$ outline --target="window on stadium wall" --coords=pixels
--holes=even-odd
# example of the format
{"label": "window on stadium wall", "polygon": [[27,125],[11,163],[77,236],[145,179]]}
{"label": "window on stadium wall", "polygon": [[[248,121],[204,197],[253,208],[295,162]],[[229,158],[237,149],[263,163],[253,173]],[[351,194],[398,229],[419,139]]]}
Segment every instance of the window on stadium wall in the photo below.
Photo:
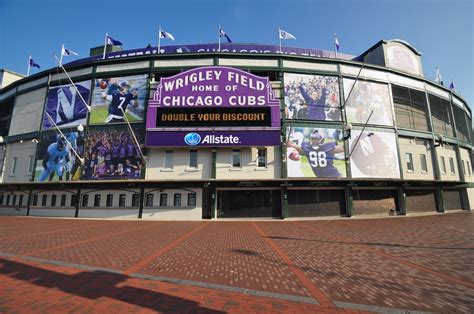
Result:
{"label": "window on stadium wall", "polygon": [[397,126],[402,128],[413,129],[423,131],[430,131],[430,127],[429,122],[426,98],[425,94],[426,93],[403,87],[392,85],[392,92]]}
{"label": "window on stadium wall", "polygon": [[453,120],[451,112],[451,105],[449,101],[433,95],[429,94],[429,101],[430,105],[433,124],[433,130],[436,134],[450,136],[454,136],[453,125]]}
{"label": "window on stadium wall", "polygon": [[264,77],[268,77],[269,79],[269,81],[277,81],[279,80],[279,76],[277,71],[259,70],[251,70],[249,72],[258,76]]}
{"label": "window on stadium wall", "polygon": [[466,142],[470,142],[470,137],[469,133],[470,128],[468,127],[466,115],[462,109],[455,105],[453,105],[454,118],[455,120],[457,132],[457,138],[462,141]]}
{"label": "window on stadium wall", "polygon": [[8,135],[8,130],[10,123],[11,118],[12,116],[12,112],[14,105],[14,99],[13,97],[8,100],[6,100],[0,104],[0,136],[4,136]]}

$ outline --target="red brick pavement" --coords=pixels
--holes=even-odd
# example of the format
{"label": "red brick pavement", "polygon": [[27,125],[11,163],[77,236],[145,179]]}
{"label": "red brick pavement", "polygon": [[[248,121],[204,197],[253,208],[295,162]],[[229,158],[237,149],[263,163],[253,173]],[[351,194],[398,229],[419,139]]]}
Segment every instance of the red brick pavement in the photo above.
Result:
{"label": "red brick pavement", "polygon": [[[175,222],[119,221],[17,217],[0,217],[0,313],[62,312],[264,312],[293,313],[335,312],[350,308],[378,311],[403,309],[437,312],[474,312],[474,212],[457,213],[419,217],[401,217],[385,219],[352,219],[328,221],[231,221]],[[136,276],[149,276],[142,280]],[[312,305],[309,300],[320,302]]]}

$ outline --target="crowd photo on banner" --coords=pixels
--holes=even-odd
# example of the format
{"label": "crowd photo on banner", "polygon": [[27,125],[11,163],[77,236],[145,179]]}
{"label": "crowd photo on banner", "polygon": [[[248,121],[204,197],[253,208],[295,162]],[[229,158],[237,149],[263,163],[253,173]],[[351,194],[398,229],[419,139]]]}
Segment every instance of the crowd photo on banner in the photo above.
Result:
{"label": "crowd photo on banner", "polygon": [[95,86],[92,95],[90,119],[89,124],[125,123],[126,119],[130,122],[139,122],[144,120],[146,91],[147,81],[147,75],[137,75],[133,76],[95,79]]}
{"label": "crowd photo on banner", "polygon": [[287,130],[287,169],[288,177],[308,177],[331,178],[343,178],[347,176],[345,162],[344,145],[342,139],[342,131],[338,129],[303,127],[289,127]]}
{"label": "crowd photo on banner", "polygon": [[285,114],[288,119],[306,120],[337,121],[341,121],[340,99],[339,92],[339,81],[337,77],[316,75],[285,73],[284,78],[285,106]]}
{"label": "crowd photo on banner", "polygon": [[[140,149],[136,145],[132,135],[128,128],[94,131],[88,133],[86,141],[86,148],[82,180],[89,180],[126,179],[132,178],[139,179],[144,173],[144,166]],[[134,129],[134,134],[142,147],[143,139],[142,132]]]}

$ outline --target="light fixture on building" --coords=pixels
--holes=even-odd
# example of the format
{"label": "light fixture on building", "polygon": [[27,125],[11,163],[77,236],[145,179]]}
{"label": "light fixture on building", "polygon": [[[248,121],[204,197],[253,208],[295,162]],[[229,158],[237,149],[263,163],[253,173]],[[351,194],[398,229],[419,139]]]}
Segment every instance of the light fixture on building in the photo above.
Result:
{"label": "light fixture on building", "polygon": [[438,135],[437,143],[433,146],[435,147],[439,147],[440,146],[444,147],[443,137],[442,135]]}
{"label": "light fixture on building", "polygon": [[36,144],[40,142],[39,141],[38,139],[32,139],[31,142]]}
{"label": "light fixture on building", "polygon": [[351,134],[352,126],[350,123],[347,123],[345,127],[345,131],[346,135],[344,136],[342,140],[345,141],[351,138]]}
{"label": "light fixture on building", "polygon": [[80,123],[77,127],[77,129],[79,132],[83,132],[84,130],[84,126],[81,124]]}

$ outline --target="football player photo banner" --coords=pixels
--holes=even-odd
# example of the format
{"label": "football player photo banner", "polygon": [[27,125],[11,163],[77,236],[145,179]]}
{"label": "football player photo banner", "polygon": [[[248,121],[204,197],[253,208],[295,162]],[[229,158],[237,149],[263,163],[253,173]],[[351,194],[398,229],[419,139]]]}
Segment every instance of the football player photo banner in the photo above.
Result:
{"label": "football player photo banner", "polygon": [[350,151],[352,154],[350,158],[351,172],[353,178],[400,178],[399,164],[398,159],[395,133],[391,132],[374,131],[366,129],[361,135],[361,130],[352,130],[350,142]]}
{"label": "football player photo banner", "polygon": [[285,108],[285,114],[287,119],[305,120],[337,121],[341,121],[340,98],[338,77],[328,76],[285,73],[284,78]]}
{"label": "football player photo banner", "polygon": [[363,81],[357,81],[354,88],[352,90],[355,80],[349,79],[343,79],[344,89],[344,94],[346,98],[346,102],[345,104],[347,120],[352,123],[383,125],[388,126],[393,126],[394,120],[393,122],[392,107],[387,84],[376,83]]}
{"label": "football player photo banner", "polygon": [[[84,166],[82,177],[83,180],[100,180],[123,179],[138,179],[142,178],[145,168],[138,149],[129,130],[125,128],[94,131],[88,133],[86,141],[86,148]],[[134,134],[140,144],[140,149],[143,151],[144,130],[134,129]]]}
{"label": "football player photo banner", "polygon": [[[71,84],[52,87],[49,88],[45,107],[45,114],[43,115],[42,128],[44,130],[54,128],[55,123],[57,127],[73,127],[82,124],[86,125],[87,111],[87,104],[84,104],[83,100],[89,101],[91,80],[82,82],[75,83],[76,88]],[[78,94],[78,90],[82,98]]]}
{"label": "football player photo banner", "polygon": [[147,75],[136,75],[132,76],[111,78],[101,78],[95,80],[95,86],[92,94],[91,111],[89,123],[95,124],[125,123],[124,114],[129,122],[139,122],[144,120],[147,79]]}
{"label": "football player photo banner", "polygon": [[34,178],[36,182],[57,181],[79,181],[82,168],[80,160],[78,160],[78,156],[82,158],[84,149],[84,136],[83,132],[64,132],[64,137],[59,134],[53,134],[41,137],[39,141],[37,153],[37,161]]}
{"label": "football player photo banner", "polygon": [[305,127],[289,127],[287,130],[287,150],[286,154],[287,173],[288,177],[306,177],[329,178],[343,178],[347,177],[344,148],[342,138],[342,130],[336,129]]}

